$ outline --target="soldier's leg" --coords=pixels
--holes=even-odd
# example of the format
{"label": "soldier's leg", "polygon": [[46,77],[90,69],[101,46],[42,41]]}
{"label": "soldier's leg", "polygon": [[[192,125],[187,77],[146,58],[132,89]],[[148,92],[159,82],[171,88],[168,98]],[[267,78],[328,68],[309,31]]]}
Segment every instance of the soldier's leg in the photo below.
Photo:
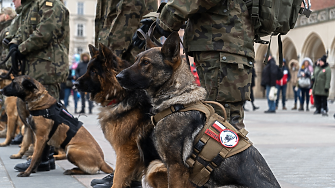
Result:
{"label": "soldier's leg", "polygon": [[[240,129],[245,127],[243,121],[244,116],[243,105],[244,101],[250,100],[250,93],[251,77],[252,75],[250,66],[240,65],[233,63],[229,63],[221,62],[219,52],[200,52],[195,54],[195,60],[200,81],[202,86],[205,87],[208,93],[206,99],[216,101],[224,105],[227,115],[228,121],[232,124],[237,128]],[[223,116],[223,112],[219,107],[213,106],[218,114]]]}

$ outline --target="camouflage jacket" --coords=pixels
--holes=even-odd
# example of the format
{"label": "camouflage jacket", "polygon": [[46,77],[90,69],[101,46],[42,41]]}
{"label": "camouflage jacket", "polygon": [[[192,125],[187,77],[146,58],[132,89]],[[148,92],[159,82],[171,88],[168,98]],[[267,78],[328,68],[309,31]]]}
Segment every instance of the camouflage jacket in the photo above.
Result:
{"label": "camouflage jacket", "polygon": [[[7,56],[9,51],[8,48],[5,48],[3,43],[2,42],[5,37],[9,34],[10,24],[11,26],[12,19],[10,20],[8,20],[2,23],[1,23],[3,28],[0,33],[0,62],[2,62]],[[2,64],[1,66],[0,64],[0,69],[7,69],[6,64]]]}
{"label": "camouflage jacket", "polygon": [[69,12],[61,1],[57,0],[21,0],[22,6],[15,10],[19,14],[15,19],[9,31],[9,35],[5,37],[10,43],[18,44],[20,52],[25,55],[27,61],[25,74],[32,76],[34,78],[43,84],[51,84],[63,82],[67,76],[68,72],[69,34]]}
{"label": "camouflage jacket", "polygon": [[[113,52],[119,56],[121,56],[128,48],[130,46],[132,37],[136,31],[140,26],[140,21],[144,15],[150,12],[157,11],[158,5],[156,0],[98,0],[96,18],[96,27],[100,28],[96,30],[96,43],[102,43],[109,47]],[[134,48],[131,53],[131,57],[127,57],[127,60],[133,62],[134,60],[134,56],[138,54],[141,50]],[[105,3],[108,5],[104,7]],[[106,16],[101,16],[104,14]]]}
{"label": "camouflage jacket", "polygon": [[159,17],[159,24],[163,29],[173,31],[178,31],[183,24],[187,21],[184,38],[185,47],[189,52],[214,51],[220,51],[220,53],[229,63],[243,59],[244,63],[249,65],[247,58],[254,60],[254,47],[253,45],[254,33],[251,20],[244,0],[173,0],[168,2],[162,11]]}
{"label": "camouflage jacket", "polygon": [[97,0],[96,12],[95,25],[95,46],[98,46],[98,43],[101,43],[107,46],[108,46],[108,37],[109,33],[108,33],[111,26],[112,22],[115,18],[117,14],[116,13],[116,4],[120,1],[118,0]]}

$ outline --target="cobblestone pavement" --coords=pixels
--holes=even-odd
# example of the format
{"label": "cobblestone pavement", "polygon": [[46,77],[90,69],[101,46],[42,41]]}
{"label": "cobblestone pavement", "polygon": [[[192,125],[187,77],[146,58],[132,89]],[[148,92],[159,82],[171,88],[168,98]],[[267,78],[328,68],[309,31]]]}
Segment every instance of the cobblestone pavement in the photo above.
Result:
{"label": "cobblestone pavement", "polygon": [[[256,111],[245,112],[245,121],[246,127],[249,132],[249,137],[265,159],[283,188],[335,188],[335,138],[334,134],[335,130],[335,120],[333,117],[335,110],[335,104],[329,104],[330,113],[328,117],[323,117],[320,115],[313,115],[314,108],[307,112],[303,112],[288,110],[281,110],[281,104],[276,114],[264,114],[263,111],[267,110],[266,100],[255,100],[256,105],[261,107]],[[10,155],[18,152],[19,146],[15,145],[2,148],[0,148],[0,188],[40,188],[51,187],[63,188],[73,187],[77,188],[86,187],[90,187],[90,181],[95,178],[102,178],[107,174],[101,173],[94,175],[82,175],[68,176],[61,174],[66,170],[74,166],[66,160],[56,161],[57,166],[56,170],[45,172],[34,173],[28,178],[20,178],[15,176],[19,173],[13,169],[15,164],[26,161],[23,159],[9,159]],[[90,131],[102,148],[104,152],[106,161],[114,168],[115,166],[115,154],[110,145],[106,140],[103,135],[97,120],[98,107],[95,107],[92,115],[80,116],[79,119],[84,122],[84,126]],[[294,105],[290,99],[287,103],[287,108],[290,109]],[[247,102],[246,108],[251,110],[251,104]],[[69,108],[69,112],[73,112],[73,102]],[[1,143],[5,139],[0,139]]]}

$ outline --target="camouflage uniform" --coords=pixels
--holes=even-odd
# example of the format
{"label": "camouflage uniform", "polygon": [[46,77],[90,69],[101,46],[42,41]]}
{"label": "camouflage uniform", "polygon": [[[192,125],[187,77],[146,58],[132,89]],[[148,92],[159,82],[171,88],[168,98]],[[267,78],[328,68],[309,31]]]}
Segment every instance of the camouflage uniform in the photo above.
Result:
{"label": "camouflage uniform", "polygon": [[[10,27],[10,25],[12,21],[12,18],[11,20],[3,21],[5,22],[1,23],[3,27],[3,28],[0,33],[0,41],[1,41],[8,35]],[[0,53],[1,51],[0,58],[0,62],[1,62],[7,57],[8,53],[9,52],[7,48],[4,48],[3,44],[4,43],[0,42]],[[7,69],[6,64],[1,64],[0,67],[0,69]]]}
{"label": "camouflage uniform", "polygon": [[254,61],[254,49],[253,44],[254,34],[250,17],[244,0],[202,0],[196,1],[190,0],[174,0],[168,2],[162,11],[159,17],[158,23],[161,28],[168,31],[178,31],[184,22],[188,20],[183,41],[186,49],[195,59],[201,84],[208,91],[207,100],[214,100],[219,102],[225,106],[229,122],[240,128],[244,128],[243,119],[244,115],[243,106],[243,102],[250,99],[250,89],[252,73],[251,69]]}
{"label": "camouflage uniform", "polygon": [[19,45],[18,49],[25,57],[27,61],[25,74],[34,78],[43,84],[47,89],[51,95],[58,99],[59,97],[59,83],[63,82],[67,77],[68,72],[69,32],[69,12],[60,0],[21,0],[22,5],[15,10],[19,14],[10,28],[9,35],[4,38],[11,42],[10,43],[18,44]]}
{"label": "camouflage uniform", "polygon": [[[131,44],[131,40],[134,34],[140,25],[140,21],[144,15],[150,12],[156,11],[158,7],[157,0],[98,0],[97,5],[96,19],[95,23],[96,27],[96,45],[99,43],[105,44],[107,46],[116,54],[121,57]],[[126,57],[127,61],[134,62],[136,56],[141,50],[137,48],[133,48],[131,52],[131,56]]]}

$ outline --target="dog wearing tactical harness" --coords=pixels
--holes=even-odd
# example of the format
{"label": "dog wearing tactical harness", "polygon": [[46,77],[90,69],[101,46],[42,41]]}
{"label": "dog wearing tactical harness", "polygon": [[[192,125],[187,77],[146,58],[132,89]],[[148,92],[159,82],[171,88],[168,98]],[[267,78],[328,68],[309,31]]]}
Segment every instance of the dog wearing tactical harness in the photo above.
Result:
{"label": "dog wearing tactical harness", "polygon": [[[104,135],[114,149],[117,156],[116,161],[116,167],[113,179],[113,187],[123,188],[130,186],[131,182],[142,176],[143,172],[152,160],[159,159],[159,156],[150,137],[154,127],[151,123],[150,114],[151,105],[149,100],[144,91],[138,90],[126,90],[121,87],[116,79],[116,74],[132,64],[115,55],[109,48],[99,43],[99,48],[89,45],[91,59],[88,64],[87,71],[84,75],[77,80],[75,87],[80,91],[86,92],[90,93],[90,99],[101,105],[98,118]],[[156,171],[152,173],[155,184],[155,188],[163,188],[167,187],[166,176],[161,177],[161,171]],[[93,179],[91,186],[96,185]]]}
{"label": "dog wearing tactical harness", "polygon": [[[167,39],[162,47],[157,47],[148,40],[146,45],[152,48],[137,55],[136,61],[132,66],[120,72],[117,76],[120,85],[127,89],[144,89],[151,98],[151,102],[153,106],[152,113],[158,114],[164,111],[170,111],[168,115],[158,118],[154,131],[153,136],[156,148],[162,160],[165,164],[167,168],[169,188],[186,188],[195,187],[194,183],[194,179],[191,178],[194,168],[190,168],[189,162],[192,157],[194,149],[203,147],[194,142],[206,124],[206,114],[201,111],[194,109],[183,111],[190,104],[199,102],[204,100],[206,95],[205,89],[197,86],[193,83],[194,79],[188,64],[181,60],[180,53],[180,39],[178,33],[172,33]],[[209,179],[204,186],[217,187],[228,185],[232,185],[256,188],[269,188],[280,187],[276,179],[264,159],[255,147],[251,145],[242,151],[226,158],[218,160],[214,159],[209,161],[196,157],[197,161],[205,165],[204,171],[211,171]],[[208,133],[221,143],[230,142],[238,134],[233,134],[234,131],[228,130],[231,136],[223,137],[222,141],[214,134]],[[217,129],[223,128],[223,126],[217,126]],[[225,146],[234,147],[234,144],[230,145]]]}
{"label": "dog wearing tactical harness", "polygon": [[113,169],[105,162],[102,150],[91,134],[82,126],[82,123],[75,118],[63,108],[62,104],[56,102],[56,99],[51,96],[41,83],[25,75],[26,76],[19,76],[14,78],[11,84],[7,86],[3,89],[3,93],[7,96],[15,96],[20,98],[25,101],[30,112],[30,114],[26,120],[35,134],[34,152],[32,158],[30,166],[24,171],[17,175],[20,177],[25,177],[29,176],[33,169],[37,167],[37,162],[40,158],[43,150],[46,144],[59,148],[65,149],[67,158],[70,162],[78,167],[70,170],[67,170],[63,173],[67,175],[74,174],[93,174],[100,170],[106,173],[112,173]]}

